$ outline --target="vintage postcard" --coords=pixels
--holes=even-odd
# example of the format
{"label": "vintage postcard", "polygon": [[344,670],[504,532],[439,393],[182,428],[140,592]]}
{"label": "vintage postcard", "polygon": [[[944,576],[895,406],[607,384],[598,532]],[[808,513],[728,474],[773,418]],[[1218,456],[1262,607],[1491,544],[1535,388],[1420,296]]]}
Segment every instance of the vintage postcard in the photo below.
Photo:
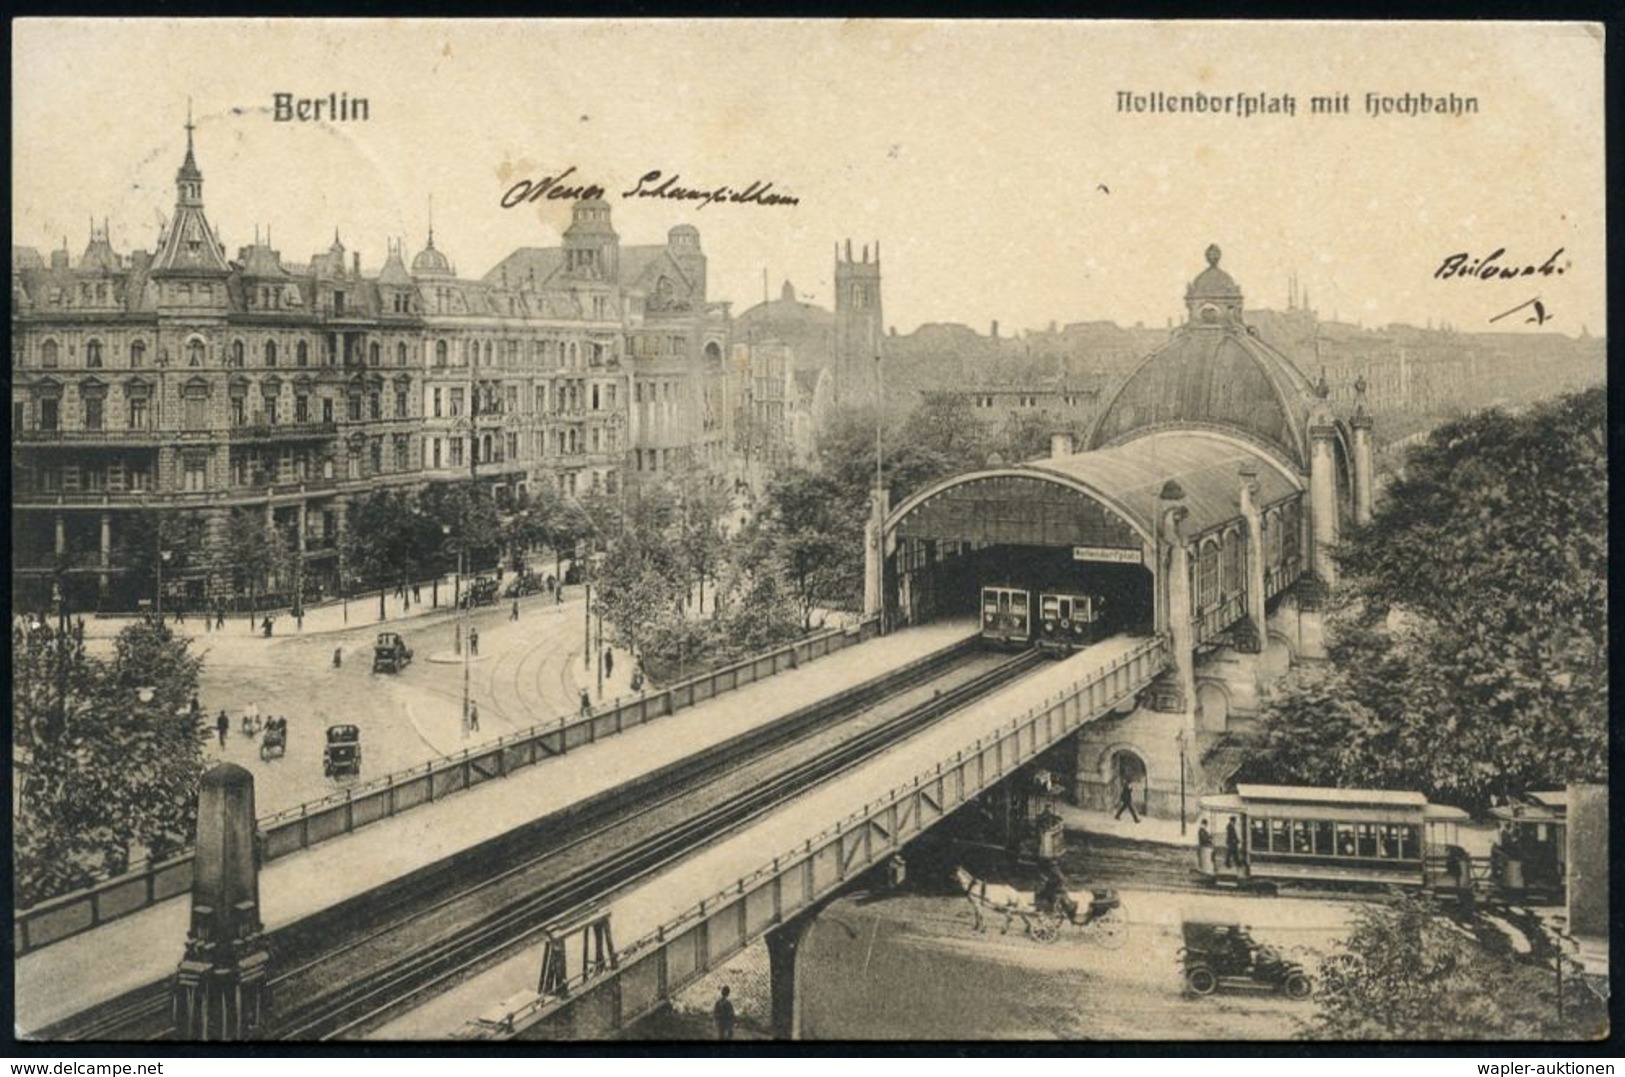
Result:
{"label": "vintage postcard", "polygon": [[1028,1040],[1562,1041],[1595,1045],[1608,1028],[1606,292],[1602,27],[1579,23],[98,20],[48,18],[14,24],[11,297],[14,1034],[27,1044],[95,1041]]}

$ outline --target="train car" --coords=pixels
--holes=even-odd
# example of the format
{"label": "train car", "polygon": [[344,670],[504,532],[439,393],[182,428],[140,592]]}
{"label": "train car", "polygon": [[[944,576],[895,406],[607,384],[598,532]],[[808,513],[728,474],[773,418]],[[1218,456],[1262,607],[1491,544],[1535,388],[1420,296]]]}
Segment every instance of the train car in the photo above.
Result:
{"label": "train car", "polygon": [[1091,644],[1099,639],[1104,603],[1098,596],[1075,593],[1042,592],[1039,598],[1039,613],[1037,625],[1037,646],[1044,651],[1064,654]]}
{"label": "train car", "polygon": [[1031,645],[1033,638],[1032,593],[1029,589],[1007,586],[983,586],[982,591],[982,609],[981,638],[989,644],[1009,648],[1024,648]]}
{"label": "train car", "polygon": [[1198,849],[1198,872],[1215,885],[1270,890],[1298,884],[1399,885],[1455,892],[1472,886],[1471,860],[1459,843],[1459,827],[1471,818],[1458,808],[1432,804],[1419,792],[1241,784],[1234,793],[1200,798],[1215,843]]}

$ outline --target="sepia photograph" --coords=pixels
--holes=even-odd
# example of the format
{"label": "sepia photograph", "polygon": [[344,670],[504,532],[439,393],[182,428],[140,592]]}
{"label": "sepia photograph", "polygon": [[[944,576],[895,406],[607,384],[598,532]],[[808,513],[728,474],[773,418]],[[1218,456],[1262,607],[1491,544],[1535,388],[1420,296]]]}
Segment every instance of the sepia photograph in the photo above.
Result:
{"label": "sepia photograph", "polygon": [[890,1042],[1291,1044],[1343,1054],[1374,1044],[1509,1042],[1585,1054],[1610,1041],[1607,313],[1603,27],[1581,22],[31,19],[12,23],[11,400],[13,1035],[17,1046],[421,1043],[447,1052],[484,1044]]}

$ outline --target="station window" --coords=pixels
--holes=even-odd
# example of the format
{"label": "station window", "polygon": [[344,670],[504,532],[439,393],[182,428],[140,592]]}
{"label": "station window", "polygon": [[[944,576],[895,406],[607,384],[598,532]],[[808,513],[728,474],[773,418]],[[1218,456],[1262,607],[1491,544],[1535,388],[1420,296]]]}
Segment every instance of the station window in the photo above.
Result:
{"label": "station window", "polygon": [[1362,823],[1356,825],[1357,855],[1361,857],[1376,857],[1378,850],[1377,824]]}

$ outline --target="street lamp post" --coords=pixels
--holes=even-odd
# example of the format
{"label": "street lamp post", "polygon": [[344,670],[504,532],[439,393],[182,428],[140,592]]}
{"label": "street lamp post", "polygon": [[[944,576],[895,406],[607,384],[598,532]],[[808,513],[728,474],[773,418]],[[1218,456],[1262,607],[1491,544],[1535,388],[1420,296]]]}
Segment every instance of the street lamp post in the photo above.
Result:
{"label": "street lamp post", "polygon": [[156,579],[155,612],[156,619],[161,622],[163,615],[162,605],[163,591],[163,566],[171,558],[171,552],[160,548],[156,562]]}
{"label": "street lamp post", "polygon": [[[461,734],[466,739],[470,734],[470,650],[464,646],[464,634],[468,610],[467,606],[460,606],[458,618],[455,626],[454,643],[455,652],[462,657]],[[459,545],[456,582],[460,593],[461,580],[465,567],[465,551]],[[442,525],[442,534],[449,539],[451,532],[450,525]]]}

